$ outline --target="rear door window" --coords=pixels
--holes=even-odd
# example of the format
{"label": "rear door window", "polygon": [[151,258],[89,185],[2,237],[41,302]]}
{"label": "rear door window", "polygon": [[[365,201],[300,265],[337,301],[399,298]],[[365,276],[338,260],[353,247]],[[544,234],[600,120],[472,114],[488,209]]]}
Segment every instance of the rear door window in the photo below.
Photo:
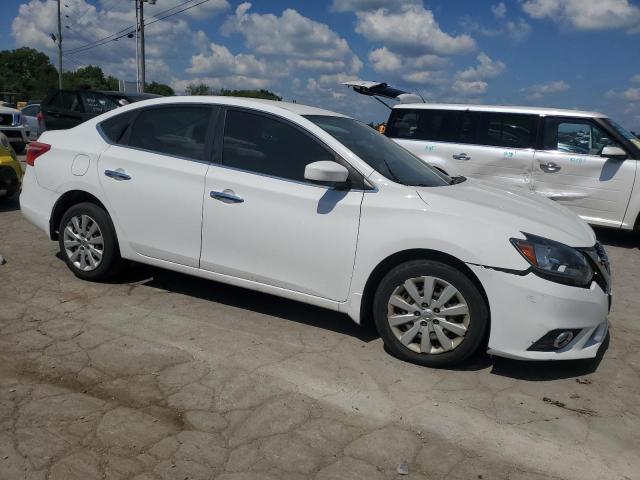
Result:
{"label": "rear door window", "polygon": [[526,114],[514,114],[498,112],[485,112],[480,116],[477,137],[477,143],[481,145],[494,146],[506,148],[533,148],[537,116]]}
{"label": "rear door window", "polygon": [[[212,110],[209,106],[173,106],[171,107],[149,108],[141,111],[132,125],[128,142],[129,146],[142,149],[161,154],[166,154],[190,159],[205,160],[205,149],[207,132]],[[116,128],[113,124],[114,134],[118,134]]]}
{"label": "rear door window", "polygon": [[119,105],[110,98],[105,95],[94,92],[83,92],[82,95],[85,111],[92,114],[100,114],[109,111],[118,107]]}
{"label": "rear door window", "polygon": [[387,136],[392,138],[448,142],[455,141],[459,127],[458,123],[461,112],[454,110],[405,109],[399,108],[392,111],[386,131]]}
{"label": "rear door window", "polygon": [[59,109],[64,110],[76,112],[82,112],[82,107],[78,96],[76,93],[65,91],[61,91],[52,99],[51,104]]}
{"label": "rear door window", "polygon": [[133,118],[135,117],[136,112],[135,110],[114,116],[100,123],[100,128],[105,137],[106,136],[108,140],[114,143],[122,143],[123,138]]}

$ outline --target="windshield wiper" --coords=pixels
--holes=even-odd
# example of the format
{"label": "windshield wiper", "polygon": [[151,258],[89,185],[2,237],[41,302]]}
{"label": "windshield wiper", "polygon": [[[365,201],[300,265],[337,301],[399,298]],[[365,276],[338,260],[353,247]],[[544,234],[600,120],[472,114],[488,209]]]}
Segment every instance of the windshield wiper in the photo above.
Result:
{"label": "windshield wiper", "polygon": [[450,185],[454,185],[457,184],[462,183],[467,180],[467,178],[463,176],[459,175],[461,176],[455,176],[451,177],[451,181]]}

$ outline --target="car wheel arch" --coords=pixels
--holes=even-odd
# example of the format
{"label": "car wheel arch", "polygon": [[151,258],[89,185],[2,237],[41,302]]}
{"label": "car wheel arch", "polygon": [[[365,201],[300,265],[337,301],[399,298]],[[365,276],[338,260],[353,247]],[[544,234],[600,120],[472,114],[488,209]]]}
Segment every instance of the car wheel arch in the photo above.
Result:
{"label": "car wheel arch", "polygon": [[50,237],[53,241],[58,239],[58,233],[59,224],[66,211],[74,205],[81,203],[93,203],[105,210],[110,217],[113,218],[104,203],[94,195],[84,190],[70,190],[66,192],[58,199],[53,207],[49,223],[50,233]]}
{"label": "car wheel arch", "polygon": [[417,260],[430,260],[444,263],[458,269],[466,275],[478,288],[484,298],[489,315],[489,322],[486,335],[488,336],[491,329],[491,312],[487,294],[483,286],[477,277],[473,272],[464,262],[449,254],[441,251],[429,249],[410,249],[394,253],[379,262],[369,275],[365,284],[360,305],[360,324],[363,325],[373,323],[373,319],[372,308],[374,295],[378,285],[384,276],[393,268],[405,262]]}

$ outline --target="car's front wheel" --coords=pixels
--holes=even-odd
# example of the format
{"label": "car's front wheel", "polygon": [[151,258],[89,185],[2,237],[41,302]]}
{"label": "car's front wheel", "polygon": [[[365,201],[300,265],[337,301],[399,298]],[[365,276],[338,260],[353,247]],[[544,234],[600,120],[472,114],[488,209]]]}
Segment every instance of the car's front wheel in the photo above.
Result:
{"label": "car's front wheel", "polygon": [[102,281],[110,279],[121,270],[123,263],[120,254],[114,227],[108,213],[102,208],[92,203],[80,203],[69,208],[62,218],[59,227],[59,243],[61,252],[67,265],[76,276],[85,280],[94,281]]}
{"label": "car's front wheel", "polygon": [[472,280],[464,273],[448,264],[426,260],[404,262],[388,272],[379,284],[373,303],[373,310],[376,327],[388,349],[397,357],[410,362],[431,367],[451,366],[464,360],[474,353],[483,341],[488,324],[488,309],[483,296]]}

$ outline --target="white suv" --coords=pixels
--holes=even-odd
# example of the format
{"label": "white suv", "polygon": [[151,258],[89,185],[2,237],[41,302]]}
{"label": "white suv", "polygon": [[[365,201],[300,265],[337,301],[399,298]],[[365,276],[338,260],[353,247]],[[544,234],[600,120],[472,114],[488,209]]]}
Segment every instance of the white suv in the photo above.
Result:
{"label": "white suv", "polygon": [[99,281],[115,274],[127,259],[261,291],[342,312],[359,323],[373,318],[384,341],[396,356],[422,365],[439,366],[460,362],[487,342],[490,353],[522,359],[570,359],[594,357],[607,334],[610,287],[608,259],[590,227],[569,210],[530,192],[508,193],[472,180],[450,179],[364,124],[342,115],[297,104],[225,97],[173,97],[136,103],[104,114],[67,131],[47,131],[29,147],[21,201],[22,214],[58,243],[68,267],[81,279]]}
{"label": "white suv", "polygon": [[462,175],[490,181],[508,189],[517,187],[528,189],[566,205],[590,224],[631,230],[639,226],[640,202],[640,190],[635,184],[637,164],[640,159],[640,139],[600,113],[558,109],[502,106],[435,104],[421,102],[420,98],[375,82],[346,82],[360,93],[398,99],[402,102],[394,105],[387,123],[385,134],[429,164],[451,176]]}

